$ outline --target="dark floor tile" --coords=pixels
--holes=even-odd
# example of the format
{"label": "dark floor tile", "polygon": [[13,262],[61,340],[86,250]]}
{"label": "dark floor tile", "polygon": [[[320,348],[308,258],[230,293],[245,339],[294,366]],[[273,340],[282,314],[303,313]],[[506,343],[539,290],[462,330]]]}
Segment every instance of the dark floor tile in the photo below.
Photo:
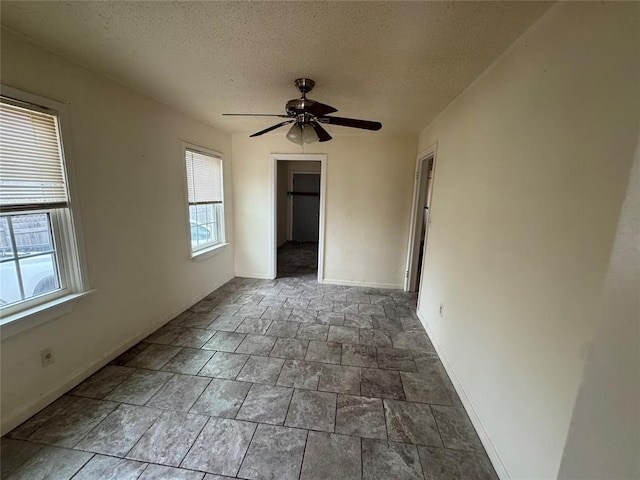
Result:
{"label": "dark floor tile", "polygon": [[400,372],[405,394],[407,401],[444,405],[451,405],[451,401],[445,385],[440,376],[436,374],[405,372]]}
{"label": "dark floor tile", "polygon": [[[288,338],[278,338],[269,356],[280,358],[304,360],[309,341],[305,340]],[[274,337],[265,337],[269,339]]]}
{"label": "dark floor tile", "polygon": [[339,393],[358,395],[360,394],[360,368],[356,367],[324,364],[322,367],[318,385],[318,390]]}
{"label": "dark floor tile", "polygon": [[162,368],[163,371],[191,375],[196,375],[209,360],[213,355],[214,352],[190,348],[184,348],[166,364]]}
{"label": "dark floor tile", "polygon": [[251,383],[240,382],[222,379],[213,379],[193,406],[189,413],[193,413],[230,418],[234,418],[243,402],[251,386]]}
{"label": "dark floor tile", "polygon": [[251,356],[246,363],[238,375],[237,380],[242,381],[272,385],[275,384],[282,368],[285,359],[264,357],[258,356]]}
{"label": "dark floor tile", "polygon": [[299,308],[294,308],[289,318],[290,321],[296,321],[302,323],[315,323],[318,315],[318,311],[314,310],[310,310]]}
{"label": "dark floor tile", "polygon": [[209,324],[207,328],[213,330],[231,332],[235,331],[237,327],[241,324],[244,319],[242,317],[232,316],[218,316],[214,321]]}
{"label": "dark floor tile", "polygon": [[237,304],[220,304],[211,309],[210,313],[220,316],[232,316],[236,314],[241,307],[241,305]]}
{"label": "dark floor tile", "polygon": [[44,424],[55,417],[61,414],[76,401],[76,397],[66,395],[61,397],[33,416],[13,430],[7,435],[10,438],[26,440],[29,436],[37,430]]}
{"label": "dark floor tile", "polygon": [[442,446],[442,443],[435,420],[429,405],[417,403],[391,400],[384,400],[384,405],[388,436],[389,440],[431,446]]}
{"label": "dark floor tile", "polygon": [[303,324],[299,329],[296,337],[300,339],[322,341],[326,341],[328,333],[329,325],[317,324]]}
{"label": "dark floor tile", "polygon": [[202,393],[209,383],[210,379],[206,377],[175,374],[147,403],[148,406],[179,411],[188,411]]}
{"label": "dark floor tile", "polygon": [[30,442],[3,437],[0,441],[0,478],[4,479],[11,473],[36,454],[42,447],[42,445],[35,444]]}
{"label": "dark floor tile", "polygon": [[297,480],[299,475],[305,449],[305,443],[307,435],[307,431],[291,428],[266,425],[259,425],[256,431],[239,473],[239,477],[251,480],[264,480],[268,479],[279,480]]}
{"label": "dark floor tile", "polygon": [[310,302],[310,299],[294,298],[289,297],[285,302],[284,307],[285,308],[301,309],[303,310],[307,309],[308,306]]}
{"label": "dark floor tile", "polygon": [[264,314],[260,317],[266,320],[270,320],[287,321],[292,313],[293,308],[288,308],[268,307]]}
{"label": "dark floor tile", "polygon": [[271,323],[271,320],[264,318],[245,318],[243,322],[235,329],[237,333],[253,334],[264,335],[268,329]]}
{"label": "dark floor tile", "polygon": [[127,366],[131,367],[158,370],[163,366],[181,350],[181,347],[175,346],[162,345],[152,344],[128,363]]}
{"label": "dark floor tile", "polygon": [[457,450],[469,450],[479,452],[484,452],[482,444],[464,410],[445,406],[433,405],[432,409],[445,447]]}
{"label": "dark floor tile", "polygon": [[266,307],[282,308],[287,298],[286,296],[278,295],[274,296],[269,294],[268,296],[264,296],[259,305]]}
{"label": "dark floor tile", "polygon": [[152,427],[147,431],[127,455],[129,459],[178,467],[208,419],[206,416],[185,413],[181,412],[165,411]]}
{"label": "dark floor tile", "polygon": [[139,370],[134,373],[118,386],[115,390],[105,397],[105,399],[126,403],[141,405],[145,404],[173,375],[172,373],[146,370]]}
{"label": "dark floor tile", "polygon": [[117,403],[108,401],[78,397],[76,397],[70,406],[47,421],[33,433],[29,436],[28,440],[31,441],[64,447],[73,447],[79,440],[113,411],[118,405]]}
{"label": "dark floor tile", "polygon": [[413,372],[417,371],[417,369],[410,350],[387,347],[377,347],[378,363],[379,369],[398,370]]}
{"label": "dark floor tile", "polygon": [[422,469],[416,446],[400,443],[369,439],[362,439],[363,480],[423,480]]}
{"label": "dark floor tile", "polygon": [[208,342],[204,344],[203,349],[213,350],[225,352],[234,352],[236,349],[245,338],[246,334],[223,331],[218,331]]}
{"label": "dark floor tile", "polygon": [[256,423],[211,417],[182,463],[181,467],[227,476],[236,476],[253,435],[256,428]]}
{"label": "dark floor tile", "polygon": [[373,328],[378,329],[386,330],[392,333],[395,332],[403,332],[404,328],[400,319],[387,316],[377,315],[372,315]]}
{"label": "dark floor tile", "polygon": [[469,480],[497,480],[492,471],[486,469],[482,466],[473,452],[458,451],[442,448],[418,446],[418,449],[426,480],[448,480],[452,479]]}
{"label": "dark floor tile", "polygon": [[[260,295],[246,294],[242,294],[236,299],[234,303],[245,305],[260,305],[265,296]],[[265,307],[268,305],[264,305]]]}
{"label": "dark floor tile", "polygon": [[352,327],[365,329],[369,329],[373,328],[372,318],[370,315],[347,313],[345,316],[344,326],[348,327]]}
{"label": "dark floor tile", "polygon": [[144,342],[156,344],[160,344],[169,345],[181,335],[187,328],[180,326],[172,324],[167,324],[160,328],[150,335],[145,338]]}
{"label": "dark floor tile", "polygon": [[101,455],[95,455],[73,478],[73,480],[137,480],[147,465],[141,462]]}
{"label": "dark floor tile", "polygon": [[457,408],[464,408],[462,403],[444,367],[437,356],[426,353],[417,352],[413,351],[414,359],[419,372],[423,373],[430,377],[437,376],[442,380],[451,401],[451,404]]}
{"label": "dark floor tile", "polygon": [[36,453],[22,465],[14,471],[9,480],[67,480],[72,478],[92,456],[92,453],[84,452],[57,447],[45,446]]}
{"label": "dark floor tile", "polygon": [[124,366],[132,360],[139,354],[150,346],[150,344],[142,342],[135,345],[123,353],[115,359],[109,364],[114,365]]}
{"label": "dark floor tile", "polygon": [[[319,298],[315,298],[311,299],[307,307],[308,310],[325,311],[331,312],[333,309],[333,300],[324,300]],[[318,295],[322,295],[321,293],[317,293]]]}
{"label": "dark floor tile", "polygon": [[285,424],[287,426],[331,432],[334,431],[336,401],[336,394],[324,392],[304,390],[295,390],[286,419]]}
{"label": "dark floor tile", "polygon": [[435,354],[436,353],[434,348],[426,333],[422,332],[393,332],[391,337],[394,348],[403,348]]}
{"label": "dark floor tile", "polygon": [[229,379],[235,379],[249,358],[249,355],[244,355],[225,352],[216,352],[198,374],[200,376],[204,376]]}
{"label": "dark floor tile", "polygon": [[362,369],[361,376],[361,394],[365,396],[403,400],[405,399],[404,393],[400,378],[399,373],[395,371],[389,371],[377,369]]}
{"label": "dark floor tile", "polygon": [[122,404],[111,413],[97,426],[91,430],[74,448],[109,455],[123,457],[131,449],[147,430],[158,418],[162,412],[158,409],[132,405]]}
{"label": "dark floor tile", "polygon": [[214,331],[198,328],[188,328],[172,342],[172,345],[185,347],[200,348],[212,337],[215,332]]}
{"label": "dark floor tile", "polygon": [[179,468],[159,465],[148,465],[148,466],[138,480],[202,480],[205,474],[201,472]]}
{"label": "dark floor tile", "polygon": [[336,364],[340,364],[341,358],[342,347],[340,343],[331,343],[315,341],[310,341],[306,352],[305,359],[308,361]]}
{"label": "dark floor tile", "polygon": [[300,480],[361,480],[362,472],[361,447],[359,438],[342,435],[310,431],[308,436],[301,473]]}
{"label": "dark floor tile", "polygon": [[254,317],[256,318],[261,316],[265,313],[267,306],[257,305],[248,305],[244,304],[236,313],[235,316],[250,317]]}
{"label": "dark floor tile", "polygon": [[113,365],[108,365],[100,370],[69,392],[74,395],[101,399],[112,391],[136,370],[131,368]]}
{"label": "dark floor tile", "polygon": [[254,384],[248,394],[237,415],[236,419],[276,425],[283,425],[292,395],[294,389],[274,386]]}
{"label": "dark floor tile", "polygon": [[331,325],[340,326],[344,326],[345,315],[344,313],[336,312],[320,311],[316,319],[316,323]]}
{"label": "dark floor tile", "polygon": [[[372,294],[371,296],[370,294],[370,299],[371,305],[379,305],[383,306],[386,305],[395,306],[395,304],[393,300],[390,296],[384,295]],[[381,314],[381,315],[385,315],[384,310]]]}
{"label": "dark floor tile", "polygon": [[[358,313],[362,315],[383,315],[385,314],[383,306],[376,304],[359,304],[359,309]],[[371,295],[369,298],[371,299]]]}
{"label": "dark floor tile", "polygon": [[343,300],[334,300],[334,307],[333,311],[338,313],[347,314],[357,314],[359,310],[358,303],[352,302],[346,302],[346,294],[337,294],[337,296],[342,296]]}
{"label": "dark floor tile", "polygon": [[384,411],[382,400],[378,398],[373,398],[340,394],[338,396],[336,416],[336,423],[335,432],[350,435],[387,440]]}
{"label": "dark floor tile", "polygon": [[266,335],[281,337],[295,338],[298,329],[300,324],[298,322],[280,321],[273,321],[270,326],[266,333]]}
{"label": "dark floor tile", "polygon": [[389,334],[384,330],[372,329],[359,329],[359,343],[365,345],[385,347],[391,347],[392,344],[390,338]]}
{"label": "dark floor tile", "polygon": [[318,363],[294,360],[286,360],[277,381],[277,385],[305,389],[316,390],[318,385],[322,364]]}
{"label": "dark floor tile", "polygon": [[346,344],[342,344],[342,364],[345,365],[374,368],[378,366],[377,361],[376,347],[366,345]]}
{"label": "dark floor tile", "polygon": [[237,347],[236,352],[237,353],[253,355],[261,355],[268,356],[272,349],[276,341],[276,338],[268,336],[248,334],[241,344]]}
{"label": "dark floor tile", "polygon": [[331,325],[329,329],[328,337],[327,341],[330,342],[356,344],[359,342],[358,328],[349,327],[335,326]]}

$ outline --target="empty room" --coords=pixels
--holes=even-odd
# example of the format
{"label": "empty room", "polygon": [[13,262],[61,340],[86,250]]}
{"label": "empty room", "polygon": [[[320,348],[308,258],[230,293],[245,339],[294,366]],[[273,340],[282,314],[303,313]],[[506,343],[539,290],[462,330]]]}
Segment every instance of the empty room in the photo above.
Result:
{"label": "empty room", "polygon": [[0,301],[1,479],[349,480],[639,479],[640,473],[640,4],[636,2],[242,1],[3,1],[0,5]]}

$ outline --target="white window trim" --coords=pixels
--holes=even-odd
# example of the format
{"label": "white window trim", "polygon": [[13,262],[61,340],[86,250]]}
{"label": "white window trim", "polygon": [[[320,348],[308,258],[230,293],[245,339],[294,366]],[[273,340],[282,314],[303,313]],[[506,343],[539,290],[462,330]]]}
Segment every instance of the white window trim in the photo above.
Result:
{"label": "white window trim", "polygon": [[[181,159],[183,167],[184,189],[184,202],[186,209],[186,222],[189,253],[190,258],[195,261],[201,261],[222,253],[229,244],[227,241],[226,208],[225,179],[225,169],[226,167],[223,154],[214,150],[192,143],[185,141],[181,141]],[[219,219],[218,220],[221,224],[220,232],[222,235],[222,241],[212,246],[201,249],[194,252],[192,248],[191,239],[191,233],[189,207],[189,200],[187,174],[185,156],[187,149],[199,151],[205,154],[219,158],[222,164],[221,175],[221,184],[223,200]]]}
{"label": "white window trim", "polygon": [[[69,217],[64,223],[58,217],[64,214],[52,215],[52,221],[58,228],[53,230],[56,237],[61,235],[66,237],[65,241],[59,242],[60,238],[56,238],[59,246],[60,275],[65,277],[67,288],[42,297],[37,300],[23,302],[3,312],[0,321],[0,333],[2,340],[68,313],[73,309],[77,301],[95,291],[90,288],[85,258],[79,207],[75,201],[76,191],[73,175],[72,141],[70,133],[69,108],[66,104],[0,84],[0,94],[30,104],[43,107],[57,112],[67,185],[69,206],[67,210]],[[68,268],[72,264],[76,268]]]}

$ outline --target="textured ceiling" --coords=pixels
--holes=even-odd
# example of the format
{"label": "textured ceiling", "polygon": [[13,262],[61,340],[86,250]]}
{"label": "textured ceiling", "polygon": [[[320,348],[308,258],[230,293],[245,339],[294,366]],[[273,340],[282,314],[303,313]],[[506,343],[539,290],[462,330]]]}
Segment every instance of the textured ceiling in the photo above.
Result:
{"label": "textured ceiling", "polygon": [[[57,2],[1,1],[1,22],[46,48],[230,133],[256,131],[276,122],[268,118],[223,118],[220,114],[232,112],[283,113],[285,101],[299,96],[292,80],[302,76],[314,79],[317,85],[309,97],[340,109],[336,115],[382,121],[383,127],[379,134],[417,134],[550,6],[544,2],[320,2]],[[350,134],[362,131],[330,126],[331,134]]]}

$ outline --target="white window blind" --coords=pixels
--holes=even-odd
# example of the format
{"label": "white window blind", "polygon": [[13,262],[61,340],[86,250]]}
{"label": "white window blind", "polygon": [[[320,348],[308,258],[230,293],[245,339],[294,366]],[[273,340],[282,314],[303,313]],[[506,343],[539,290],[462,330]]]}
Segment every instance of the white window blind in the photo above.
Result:
{"label": "white window blind", "polygon": [[24,108],[13,104],[3,97],[0,101],[0,210],[5,211],[21,211],[45,208],[60,208],[68,206],[68,197],[57,125],[57,117],[51,114]]}
{"label": "white window blind", "polygon": [[185,152],[186,158],[188,193],[188,201],[190,205],[223,203],[222,175],[222,161],[220,158],[187,148]]}

